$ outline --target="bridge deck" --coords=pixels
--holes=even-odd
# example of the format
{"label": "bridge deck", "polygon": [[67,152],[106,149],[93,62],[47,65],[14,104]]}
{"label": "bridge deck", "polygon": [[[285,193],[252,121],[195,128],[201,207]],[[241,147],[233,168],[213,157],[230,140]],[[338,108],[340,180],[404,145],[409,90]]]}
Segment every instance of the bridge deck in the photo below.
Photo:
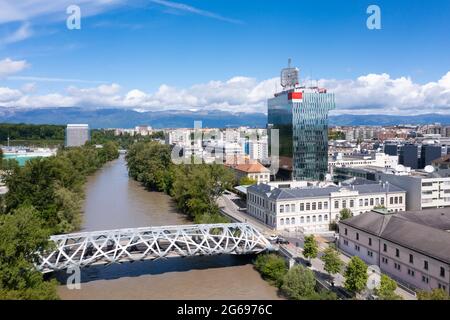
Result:
{"label": "bridge deck", "polygon": [[179,256],[189,256],[231,254],[251,254],[274,249],[268,240],[257,230],[249,224],[243,223],[231,223],[227,224],[210,224],[169,226],[122,229],[77,233],[52,236],[51,240],[55,243],[56,249],[41,254],[41,259],[38,269],[44,273],[67,268],[71,266],[83,267],[83,266],[152,259],[158,259]]}

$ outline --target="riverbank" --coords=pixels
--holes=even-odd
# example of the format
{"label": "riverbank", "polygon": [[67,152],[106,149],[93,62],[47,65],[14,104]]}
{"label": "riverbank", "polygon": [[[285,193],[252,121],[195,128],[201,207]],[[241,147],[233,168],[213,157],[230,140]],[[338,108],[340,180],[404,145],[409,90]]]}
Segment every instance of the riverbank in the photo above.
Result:
{"label": "riverbank", "polygon": [[[179,258],[170,258],[163,260],[128,263],[105,266],[93,266],[81,270],[82,281],[80,290],[70,290],[64,285],[58,286],[58,293],[62,299],[228,299],[258,299],[263,300],[280,299],[276,288],[265,282],[253,267],[254,256],[242,256],[222,255],[222,256]],[[162,192],[149,192],[140,183],[129,178],[124,158],[122,154],[118,159],[109,163],[88,178],[85,186],[84,219],[82,230],[87,231],[117,228],[185,224],[191,223],[184,214],[179,213],[172,199]],[[68,275],[62,272],[57,276],[63,282]]]}

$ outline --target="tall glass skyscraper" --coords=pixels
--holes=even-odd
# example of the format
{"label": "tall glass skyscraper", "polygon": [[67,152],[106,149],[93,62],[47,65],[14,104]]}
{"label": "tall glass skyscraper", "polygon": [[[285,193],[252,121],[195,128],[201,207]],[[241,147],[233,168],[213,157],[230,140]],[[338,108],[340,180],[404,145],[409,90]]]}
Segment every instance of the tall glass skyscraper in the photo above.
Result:
{"label": "tall glass skyscraper", "polygon": [[[335,103],[334,94],[328,93],[326,89],[315,87],[304,87],[298,86],[295,81],[290,87],[286,86],[284,91],[275,94],[275,97],[268,100],[268,129],[279,129],[279,149],[280,163],[287,160],[292,162],[292,173],[291,178],[297,180],[324,180],[328,166],[328,115],[329,111],[335,108]],[[269,150],[273,150],[270,146]]]}

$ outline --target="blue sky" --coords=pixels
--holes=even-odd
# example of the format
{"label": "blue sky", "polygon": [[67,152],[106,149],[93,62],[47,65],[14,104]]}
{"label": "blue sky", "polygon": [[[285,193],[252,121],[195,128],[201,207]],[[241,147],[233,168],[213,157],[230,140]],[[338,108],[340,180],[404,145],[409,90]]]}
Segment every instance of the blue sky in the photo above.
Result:
{"label": "blue sky", "polygon": [[[336,90],[341,111],[374,112],[378,109],[391,113],[400,113],[408,107],[419,111],[426,107],[432,112],[445,112],[450,106],[450,68],[450,0],[421,1],[343,0],[315,1],[293,0],[280,1],[270,0],[182,0],[176,1],[154,0],[75,0],[69,1],[33,0],[14,1],[0,0],[0,105],[30,107],[85,105],[118,106],[122,104],[139,109],[189,108],[193,109],[212,108],[236,110],[263,111],[265,99],[273,93],[280,69],[286,65],[288,56],[299,69],[303,78],[311,77]],[[74,3],[81,7],[81,30],[67,30],[65,7]],[[366,26],[367,6],[377,4],[381,10],[382,30],[369,30]],[[23,64],[10,67],[15,61]]]}

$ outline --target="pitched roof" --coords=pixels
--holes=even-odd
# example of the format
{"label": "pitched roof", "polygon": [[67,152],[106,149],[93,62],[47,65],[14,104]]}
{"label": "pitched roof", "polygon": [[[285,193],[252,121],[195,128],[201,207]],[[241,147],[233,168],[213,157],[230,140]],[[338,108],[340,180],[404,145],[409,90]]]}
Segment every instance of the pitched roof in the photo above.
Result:
{"label": "pitched roof", "polygon": [[[337,192],[346,190],[353,191],[357,191],[361,194],[368,194],[400,192],[405,192],[404,190],[391,184],[390,186],[385,185],[368,183],[370,184],[365,184],[343,187],[336,186],[320,187],[289,188],[274,188],[271,192],[269,187],[270,194],[268,195],[269,199],[276,200],[291,200],[309,198],[313,198],[329,196],[333,192]],[[264,184],[260,184],[251,189],[256,192],[267,193],[267,188],[263,189]]]}
{"label": "pitched roof", "polygon": [[244,164],[240,164],[233,166],[233,169],[244,172],[249,173],[266,173],[271,171],[258,162],[255,163]]}
{"label": "pitched roof", "polygon": [[341,221],[340,224],[347,225],[352,227],[375,235],[381,238],[445,262],[450,264],[450,233],[446,231],[450,222],[450,209],[438,209],[428,212],[428,210],[406,212],[394,214],[385,214],[373,211],[366,213]]}

